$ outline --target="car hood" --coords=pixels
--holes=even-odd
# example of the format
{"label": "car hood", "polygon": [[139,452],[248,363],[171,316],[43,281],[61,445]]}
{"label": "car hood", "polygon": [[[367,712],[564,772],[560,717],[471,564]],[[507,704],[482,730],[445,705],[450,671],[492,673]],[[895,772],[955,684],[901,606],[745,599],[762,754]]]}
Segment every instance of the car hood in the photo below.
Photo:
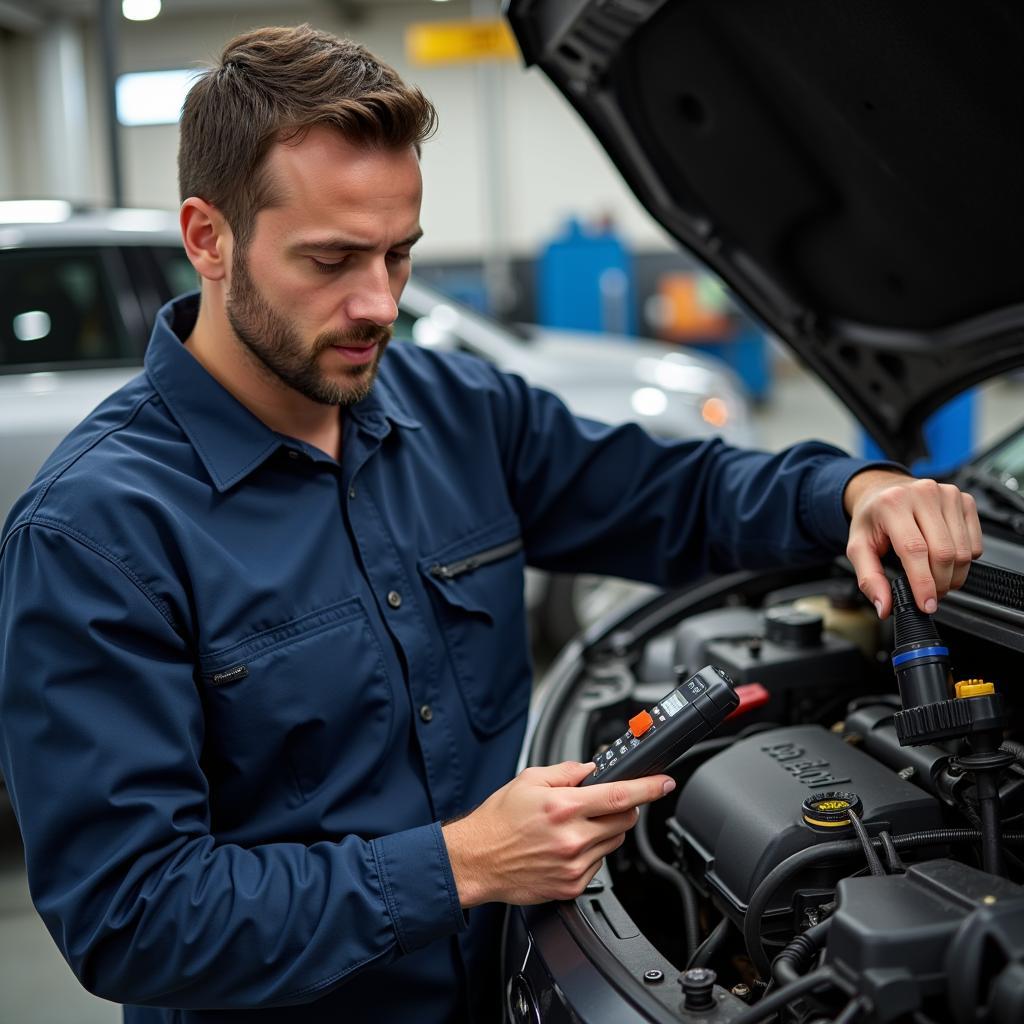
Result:
{"label": "car hood", "polygon": [[1023,21],[1017,0],[937,0],[929,4],[777,2],[702,0],[505,0],[505,9],[527,63],[539,65],[583,117],[653,217],[716,272],[838,395],[890,456],[908,462],[925,453],[922,422],[949,397],[979,381],[1024,363],[1024,189],[1024,92],[1018,83]]}

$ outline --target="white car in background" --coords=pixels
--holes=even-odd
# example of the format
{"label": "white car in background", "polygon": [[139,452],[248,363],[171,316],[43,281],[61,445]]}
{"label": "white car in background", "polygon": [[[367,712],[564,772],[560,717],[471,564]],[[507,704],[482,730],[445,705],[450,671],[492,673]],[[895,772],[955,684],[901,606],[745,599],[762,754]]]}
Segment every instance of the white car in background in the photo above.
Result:
{"label": "white car in background", "polygon": [[[5,514],[59,440],[106,396],[138,372],[155,313],[171,296],[196,288],[197,279],[181,245],[177,218],[169,212],[136,209],[78,210],[61,201],[0,202],[0,518]],[[395,335],[429,347],[470,352],[561,396],[575,413],[613,423],[635,420],[660,437],[679,438],[721,434],[734,444],[750,444],[752,435],[747,402],[737,378],[719,361],[657,342],[530,327],[516,330],[483,316],[412,277],[403,294]],[[638,585],[583,578],[552,577],[529,571],[526,590],[536,636],[556,649]]]}

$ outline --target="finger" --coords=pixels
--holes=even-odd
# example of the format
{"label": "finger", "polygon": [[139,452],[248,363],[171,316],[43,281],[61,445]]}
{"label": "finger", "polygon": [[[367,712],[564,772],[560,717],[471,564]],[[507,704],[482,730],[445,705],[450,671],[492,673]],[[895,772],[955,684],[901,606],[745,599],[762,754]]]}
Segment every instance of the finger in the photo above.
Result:
{"label": "finger", "polygon": [[941,598],[948,592],[955,567],[956,544],[944,514],[942,494],[938,484],[934,491],[926,492],[926,502],[915,504],[914,513],[919,529],[926,545],[929,570],[935,588],[936,598]]}
{"label": "finger", "polygon": [[983,537],[975,500],[971,494],[962,492],[960,496],[971,545],[972,558],[977,559],[983,554]]}
{"label": "finger", "polygon": [[583,892],[603,865],[604,859],[608,852],[612,852],[613,848],[604,853],[593,862],[583,873],[577,884],[579,893]]}
{"label": "finger", "polygon": [[634,827],[638,818],[638,808],[632,808],[627,811],[590,818],[588,824],[592,827],[590,847],[614,836],[625,832]]}
{"label": "finger", "polygon": [[950,589],[959,589],[963,584],[969,571],[972,558],[972,545],[959,489],[953,485],[940,485],[942,500],[943,514],[955,546],[955,560],[950,582]]}
{"label": "finger", "polygon": [[932,575],[928,551],[928,543],[922,533],[915,518],[907,512],[898,516],[888,532],[892,546],[899,558],[906,574],[919,609],[929,614],[933,613],[937,607],[936,585]]}
{"label": "finger", "polygon": [[585,787],[580,792],[585,795],[583,813],[588,817],[598,817],[621,812],[658,799],[675,788],[675,781],[665,774],[606,783],[600,783]]}
{"label": "finger", "polygon": [[880,618],[884,619],[889,613],[891,606],[891,591],[879,557],[884,551],[877,551],[866,531],[860,530],[852,532],[845,554],[853,566],[856,574],[859,588],[875,607]]}
{"label": "finger", "polygon": [[595,866],[599,867],[603,859],[621,846],[625,838],[625,833],[619,833],[594,845],[581,853],[580,857],[573,863],[574,873],[583,878],[593,877],[591,873]]}

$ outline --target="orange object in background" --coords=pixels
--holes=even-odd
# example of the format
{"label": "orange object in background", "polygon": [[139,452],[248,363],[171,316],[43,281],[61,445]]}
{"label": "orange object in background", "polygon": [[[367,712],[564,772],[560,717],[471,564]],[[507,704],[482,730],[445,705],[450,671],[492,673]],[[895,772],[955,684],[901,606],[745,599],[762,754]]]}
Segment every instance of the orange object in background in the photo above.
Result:
{"label": "orange object in background", "polygon": [[729,309],[728,302],[723,293],[712,294],[698,272],[674,272],[661,275],[657,284],[658,325],[660,337],[672,341],[720,341],[732,336],[735,328]]}

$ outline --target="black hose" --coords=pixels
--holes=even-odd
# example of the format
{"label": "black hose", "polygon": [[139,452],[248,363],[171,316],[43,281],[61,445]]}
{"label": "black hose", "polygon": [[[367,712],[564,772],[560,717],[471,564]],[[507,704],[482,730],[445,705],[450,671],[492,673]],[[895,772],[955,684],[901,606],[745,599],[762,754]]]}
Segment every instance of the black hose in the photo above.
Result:
{"label": "black hose", "polygon": [[863,849],[870,873],[874,876],[881,876],[886,873],[875,851],[866,829],[859,817],[851,808],[848,813],[851,824]]}
{"label": "black hose", "polygon": [[687,962],[686,966],[687,970],[700,967],[707,967],[722,946],[731,926],[730,918],[723,918],[697,948]]}
{"label": "black hose", "polygon": [[1003,740],[999,748],[1011,754],[1013,754],[1018,763],[1024,763],[1024,744],[1011,740]]}
{"label": "black hose", "polygon": [[890,873],[900,873],[905,872],[906,868],[896,849],[891,836],[887,831],[882,831],[878,834],[885,852],[888,868]]}
{"label": "black hose", "polygon": [[998,877],[1004,876],[1000,839],[999,800],[998,786],[991,772],[976,772],[976,783],[982,827],[982,861],[984,870]]}
{"label": "black hose", "polygon": [[[743,934],[748,954],[761,977],[770,977],[770,966],[761,942],[760,924],[768,902],[780,886],[796,873],[817,862],[861,851],[860,842],[854,839],[827,842],[798,851],[778,864],[758,885],[749,902],[743,922]],[[949,828],[891,836],[896,850],[912,848],[916,846],[957,842],[977,842],[981,837],[980,831],[972,829],[955,829]],[[1003,834],[1002,842],[1024,843],[1024,833],[1016,832]]]}
{"label": "black hose", "polygon": [[767,995],[756,1004],[742,1012],[731,1020],[730,1024],[755,1024],[767,1018],[805,992],[835,984],[836,980],[832,968],[826,966],[800,978],[794,982]]}
{"label": "black hose", "polygon": [[699,924],[697,898],[690,885],[680,872],[658,857],[651,844],[647,831],[648,804],[639,807],[638,819],[634,828],[638,848],[642,858],[651,871],[672,884],[679,892],[683,906],[683,916],[685,951],[685,957],[688,961],[693,956],[699,941]]}
{"label": "black hose", "polygon": [[809,928],[804,932],[796,936],[776,957],[772,963],[772,976],[778,985],[783,986],[794,982],[809,970],[824,944],[831,922],[831,917]]}

